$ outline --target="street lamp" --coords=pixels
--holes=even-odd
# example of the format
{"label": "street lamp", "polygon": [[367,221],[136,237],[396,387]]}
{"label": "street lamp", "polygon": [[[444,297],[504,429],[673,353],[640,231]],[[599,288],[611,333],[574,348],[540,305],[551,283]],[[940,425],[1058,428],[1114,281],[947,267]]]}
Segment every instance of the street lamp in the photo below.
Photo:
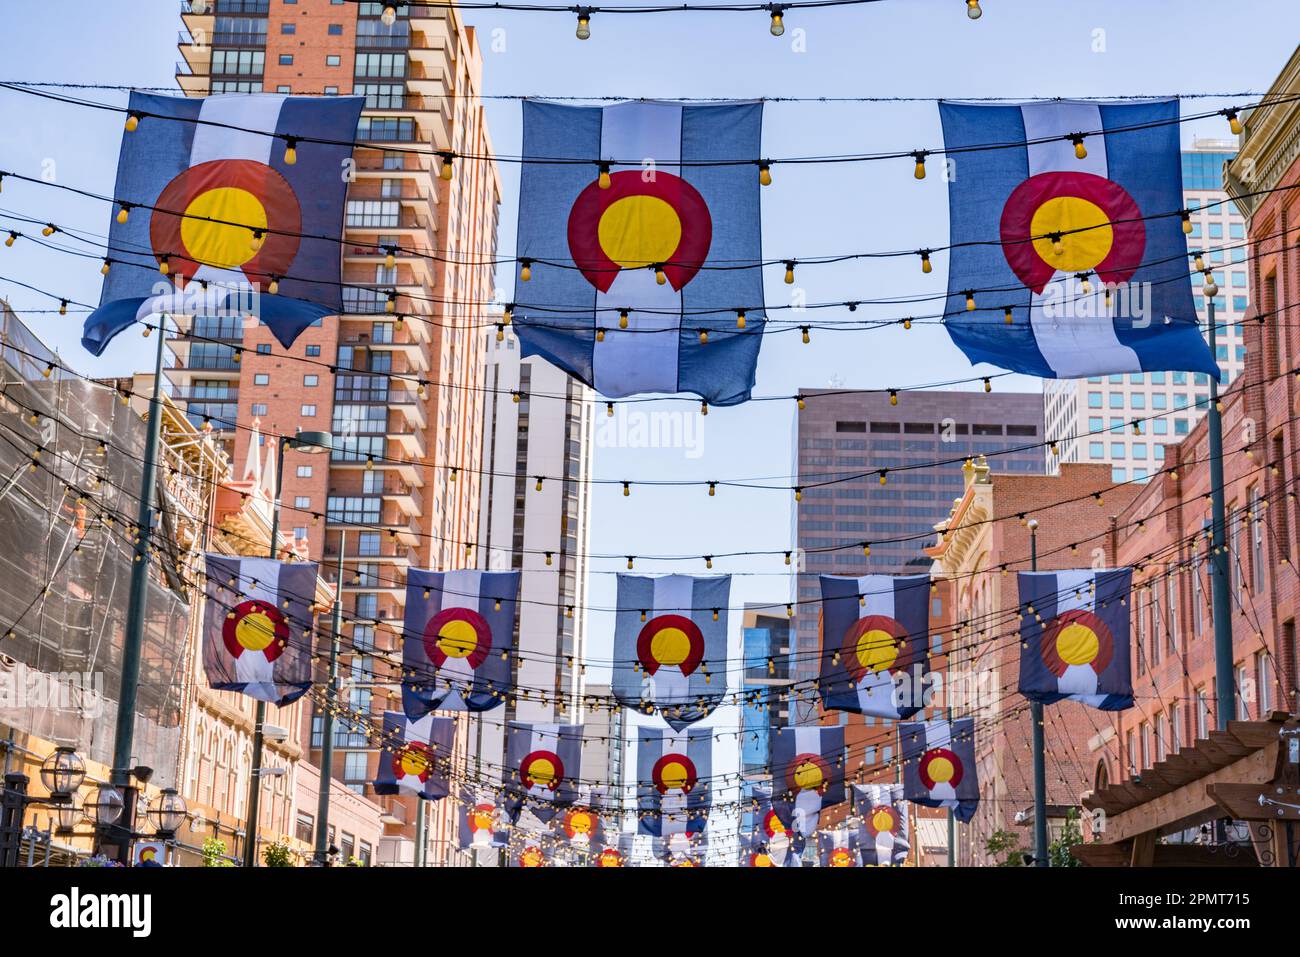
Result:
{"label": "street lamp", "polygon": [[122,791],[115,787],[105,784],[97,787],[87,798],[84,807],[99,828],[107,828],[116,823],[122,814],[125,804]]}
{"label": "street lamp", "polygon": [[84,761],[71,746],[59,746],[45,759],[40,770],[41,780],[49,793],[51,801],[62,803],[69,802],[72,796],[80,787],[84,780],[86,772]]}
{"label": "street lamp", "polygon": [[78,802],[74,794],[67,802],[56,805],[54,809],[57,833],[64,836],[73,834],[77,825],[83,817],[84,809]]}
{"label": "street lamp", "polygon": [[[272,523],[270,533],[269,557],[273,560],[277,557],[284,458],[286,451],[291,450],[307,454],[329,453],[333,447],[333,436],[327,431],[301,431],[293,435],[281,435],[278,440],[275,482],[273,492]],[[253,747],[248,789],[246,838],[244,844],[243,867],[256,867],[258,820],[266,703],[258,699],[255,708]]]}
{"label": "street lamp", "polygon": [[188,815],[187,804],[174,788],[167,788],[162,790],[156,805],[147,810],[147,815],[155,827],[157,836],[165,840],[171,839],[184,824]]}

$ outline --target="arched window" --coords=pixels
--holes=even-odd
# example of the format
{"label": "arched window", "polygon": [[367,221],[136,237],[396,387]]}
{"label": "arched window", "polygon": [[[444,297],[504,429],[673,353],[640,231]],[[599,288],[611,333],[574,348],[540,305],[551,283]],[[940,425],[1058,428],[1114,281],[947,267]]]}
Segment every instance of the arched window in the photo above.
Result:
{"label": "arched window", "polygon": [[1109,783],[1109,776],[1107,766],[1104,759],[1099,761],[1095,772],[1094,781],[1094,793],[1098,792],[1108,787]]}

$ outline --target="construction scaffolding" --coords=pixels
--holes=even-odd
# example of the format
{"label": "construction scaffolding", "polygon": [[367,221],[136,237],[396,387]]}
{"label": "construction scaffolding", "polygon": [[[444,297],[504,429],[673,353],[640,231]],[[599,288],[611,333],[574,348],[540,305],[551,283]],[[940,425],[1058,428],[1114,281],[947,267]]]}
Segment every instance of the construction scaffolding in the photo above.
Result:
{"label": "construction scaffolding", "polygon": [[[8,726],[8,740],[23,735],[75,746],[86,759],[108,765],[111,761],[132,560],[131,535],[142,471],[146,424],[113,387],[61,372],[49,351],[4,303],[0,303],[0,610],[0,664],[0,725]],[[180,747],[188,607],[182,572],[184,556],[164,549],[157,554],[158,571],[149,582],[133,763],[153,767],[158,786],[175,785]],[[169,497],[162,486],[155,491],[165,505]],[[171,547],[175,537],[159,535]]]}

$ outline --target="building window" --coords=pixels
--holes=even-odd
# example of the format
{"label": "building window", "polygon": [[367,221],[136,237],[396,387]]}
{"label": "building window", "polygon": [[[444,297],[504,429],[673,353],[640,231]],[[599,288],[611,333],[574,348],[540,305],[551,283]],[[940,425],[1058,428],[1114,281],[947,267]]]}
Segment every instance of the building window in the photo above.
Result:
{"label": "building window", "polygon": [[267,355],[271,354],[271,347],[270,343],[259,343],[256,347],[256,353],[260,355]]}
{"label": "building window", "polygon": [[299,811],[296,816],[295,837],[300,841],[307,844],[313,843],[314,839],[314,819],[313,815],[304,811]]}
{"label": "building window", "polygon": [[1255,653],[1255,660],[1258,706],[1258,719],[1263,720],[1273,708],[1272,695],[1273,678],[1269,654],[1265,651]]}
{"label": "building window", "polygon": [[280,54],[278,59],[279,65],[284,66],[293,65],[294,57],[292,54]]}
{"label": "building window", "polygon": [[321,349],[320,345],[307,345],[305,348],[305,355],[309,357],[317,357],[321,355]]}
{"label": "building window", "polygon": [[299,465],[296,469],[296,476],[299,478],[312,478],[313,466],[309,465]]}
{"label": "building window", "polygon": [[1206,689],[1202,686],[1197,688],[1195,692],[1196,702],[1196,735],[1199,740],[1208,737],[1210,710]]}
{"label": "building window", "polygon": [[269,385],[269,373],[255,373],[254,378],[254,385]]}
{"label": "building window", "polygon": [[268,413],[268,407],[266,403],[253,403],[251,407],[251,414],[255,417],[265,417]]}
{"label": "building window", "polygon": [[303,376],[303,387],[316,387],[318,384],[319,376],[315,374],[309,374]]}
{"label": "building window", "polygon": [[317,406],[314,404],[303,404],[300,409],[300,416],[307,418],[316,416],[317,412]]}
{"label": "building window", "polygon": [[1257,596],[1264,591],[1265,585],[1263,522],[1261,498],[1258,486],[1253,486],[1248,492],[1249,504],[1248,517],[1250,524],[1252,587]]}
{"label": "building window", "polygon": [[296,496],[294,502],[294,507],[298,509],[309,509],[311,504],[311,500],[309,496]]}
{"label": "building window", "polygon": [[340,65],[341,59],[339,55],[327,55],[326,60],[326,65],[329,67],[336,67]]}

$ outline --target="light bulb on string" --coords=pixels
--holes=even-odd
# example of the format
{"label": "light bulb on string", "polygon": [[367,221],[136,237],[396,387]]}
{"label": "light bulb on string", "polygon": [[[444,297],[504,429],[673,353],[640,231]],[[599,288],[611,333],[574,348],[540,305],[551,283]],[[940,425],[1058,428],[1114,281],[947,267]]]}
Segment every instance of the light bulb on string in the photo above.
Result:
{"label": "light bulb on string", "polygon": [[761,186],[770,186],[772,183],[772,177],[770,167],[770,160],[763,160],[758,163],[759,171],[759,181]]}
{"label": "light bulb on string", "polygon": [[923,274],[928,274],[932,272],[931,254],[931,250],[923,249],[918,252],[921,262],[921,267]]}
{"label": "light bulb on string", "polygon": [[794,275],[794,271],[796,263],[794,260],[788,260],[784,261],[785,268],[784,283],[789,285],[793,284],[795,280]]}
{"label": "light bulb on string", "polygon": [[746,310],[737,310],[736,325],[738,329],[742,329],[746,328]]}
{"label": "light bulb on string", "polygon": [[297,150],[298,138],[288,135],[285,139],[285,147],[283,160],[286,165],[295,165],[297,161]]}
{"label": "light bulb on string", "polygon": [[784,7],[777,4],[771,4],[766,8],[770,14],[770,22],[769,31],[772,36],[779,37],[783,35],[785,31],[783,20]]}
{"label": "light bulb on string", "polygon": [[124,127],[126,132],[135,132],[143,115],[137,111],[129,111],[125,122]]}
{"label": "light bulb on string", "polygon": [[1085,159],[1088,155],[1086,146],[1084,142],[1084,135],[1080,132],[1067,137],[1073,144],[1076,157],[1081,160]]}
{"label": "light bulb on string", "polygon": [[1222,112],[1229,124],[1230,130],[1233,135],[1241,135],[1243,128],[1236,109],[1227,109]]}
{"label": "light bulb on string", "polygon": [[603,190],[608,190],[611,186],[611,182],[610,163],[601,161],[598,165],[598,177],[597,181],[598,187]]}
{"label": "light bulb on string", "polygon": [[983,12],[980,6],[979,0],[966,0],[967,6],[967,15],[969,19],[976,20],[980,18]]}
{"label": "light bulb on string", "polygon": [[575,32],[576,38],[580,40],[587,40],[591,37],[590,21],[592,10],[586,7],[578,7],[575,11],[577,15],[577,24]]}
{"label": "light bulb on string", "polygon": [[439,175],[442,180],[449,183],[453,177],[453,169],[452,162],[455,155],[450,151],[444,151],[439,154],[442,160],[442,164]]}
{"label": "light bulb on string", "polygon": [[915,151],[910,155],[915,159],[914,174],[914,178],[918,180],[922,180],[926,178],[926,167],[925,165],[928,152],[924,151]]}

